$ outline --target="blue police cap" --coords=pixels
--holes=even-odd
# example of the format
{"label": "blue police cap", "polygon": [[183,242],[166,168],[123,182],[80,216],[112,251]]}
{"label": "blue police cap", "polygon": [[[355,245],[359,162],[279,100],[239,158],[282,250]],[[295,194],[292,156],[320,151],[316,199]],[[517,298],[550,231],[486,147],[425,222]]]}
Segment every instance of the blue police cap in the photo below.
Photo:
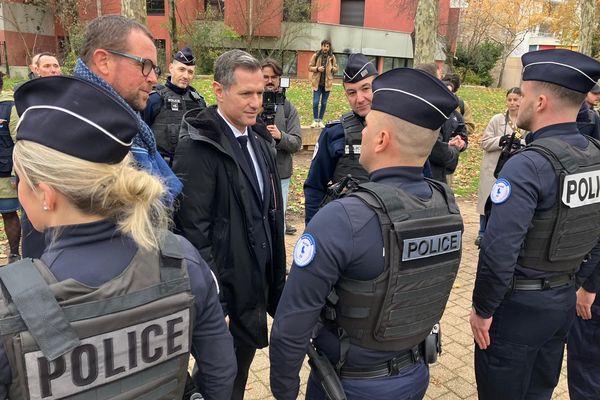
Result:
{"label": "blue police cap", "polygon": [[433,130],[440,128],[458,106],[458,101],[455,95],[438,79],[423,71],[407,68],[399,68],[388,71],[377,77],[373,82],[373,96],[371,109],[386,113],[422,127]]}
{"label": "blue police cap", "polygon": [[134,137],[138,131],[138,117],[129,109],[105,90],[87,81],[69,76],[51,76],[28,81],[18,88],[14,95],[15,105],[20,118],[17,128],[17,140],[30,140],[69,155],[92,162],[113,164],[121,161],[128,153]]}
{"label": "blue police cap", "polygon": [[343,82],[350,83],[355,83],[360,81],[370,76],[378,75],[377,69],[373,63],[364,55],[360,53],[355,53],[349,55],[347,64],[344,73],[343,78]]}
{"label": "blue police cap", "polygon": [[523,81],[540,81],[554,84],[572,90],[583,93],[589,92],[597,82],[600,77],[600,62],[581,53],[562,49],[552,49],[525,53],[522,57],[523,71]]}
{"label": "blue police cap", "polygon": [[192,51],[189,47],[185,47],[177,52],[173,57],[173,59],[178,61],[186,65],[190,66],[194,66],[196,63],[196,59],[193,54]]}

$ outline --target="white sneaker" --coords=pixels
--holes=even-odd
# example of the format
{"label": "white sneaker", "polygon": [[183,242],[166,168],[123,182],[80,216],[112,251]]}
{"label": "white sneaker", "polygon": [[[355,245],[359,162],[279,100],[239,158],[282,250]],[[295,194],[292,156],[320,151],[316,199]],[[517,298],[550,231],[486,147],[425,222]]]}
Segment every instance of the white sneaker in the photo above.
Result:
{"label": "white sneaker", "polygon": [[325,125],[322,120],[319,120],[318,125],[319,128],[325,128]]}
{"label": "white sneaker", "polygon": [[318,128],[319,126],[319,122],[317,120],[313,120],[312,124],[309,126],[312,128]]}

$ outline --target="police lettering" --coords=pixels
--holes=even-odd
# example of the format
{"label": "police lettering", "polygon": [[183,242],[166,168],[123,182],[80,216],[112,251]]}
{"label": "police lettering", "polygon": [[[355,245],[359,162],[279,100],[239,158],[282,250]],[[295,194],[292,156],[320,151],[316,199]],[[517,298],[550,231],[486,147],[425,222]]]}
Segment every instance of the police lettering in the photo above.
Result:
{"label": "police lettering", "polygon": [[600,202],[600,171],[592,171],[590,172],[568,175],[564,178],[561,198],[563,203],[570,208],[574,208],[596,203]]}
{"label": "police lettering", "polygon": [[52,361],[47,360],[40,351],[25,354],[30,399],[59,399],[128,376],[182,354],[189,352],[189,310],[184,310],[171,315],[82,340],[80,345],[70,352]]}
{"label": "police lettering", "polygon": [[407,239],[403,240],[402,261],[406,261],[429,257],[443,254],[460,250],[461,246],[462,231],[455,231],[438,235]]}

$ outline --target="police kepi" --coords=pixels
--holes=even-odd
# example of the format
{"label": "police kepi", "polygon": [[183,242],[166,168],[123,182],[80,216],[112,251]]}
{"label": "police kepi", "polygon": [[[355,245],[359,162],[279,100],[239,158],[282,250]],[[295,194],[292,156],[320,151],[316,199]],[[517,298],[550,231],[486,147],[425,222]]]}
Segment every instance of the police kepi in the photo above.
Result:
{"label": "police kepi", "polygon": [[191,49],[189,47],[185,47],[177,52],[174,56],[173,59],[178,61],[185,65],[191,66],[196,65],[196,59],[193,54]]}
{"label": "police kepi", "polygon": [[[120,162],[129,151],[133,138],[137,133],[137,119],[133,112],[118,101],[107,94],[105,90],[85,80],[66,76],[57,76],[25,82],[15,93],[15,104],[20,117],[17,129],[17,140],[30,140],[70,155],[93,162],[112,163]],[[53,123],[46,123],[49,119]]]}
{"label": "police kepi", "polygon": [[371,61],[364,55],[360,53],[352,53],[348,58],[347,64],[343,76],[343,82],[350,83],[355,83],[360,81],[370,76],[376,76],[378,73],[376,68],[372,61]]}

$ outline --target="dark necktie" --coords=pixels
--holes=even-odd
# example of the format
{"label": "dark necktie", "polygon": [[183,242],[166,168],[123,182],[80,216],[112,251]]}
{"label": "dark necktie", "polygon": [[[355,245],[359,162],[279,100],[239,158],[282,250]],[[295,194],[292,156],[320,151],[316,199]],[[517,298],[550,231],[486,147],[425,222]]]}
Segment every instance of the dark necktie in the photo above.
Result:
{"label": "dark necktie", "polygon": [[252,182],[255,186],[258,191],[260,191],[260,187],[258,183],[257,176],[257,172],[255,171],[255,167],[247,146],[248,140],[248,136],[246,135],[236,137],[239,143],[243,154],[249,169],[248,168],[247,173],[251,176]]}

